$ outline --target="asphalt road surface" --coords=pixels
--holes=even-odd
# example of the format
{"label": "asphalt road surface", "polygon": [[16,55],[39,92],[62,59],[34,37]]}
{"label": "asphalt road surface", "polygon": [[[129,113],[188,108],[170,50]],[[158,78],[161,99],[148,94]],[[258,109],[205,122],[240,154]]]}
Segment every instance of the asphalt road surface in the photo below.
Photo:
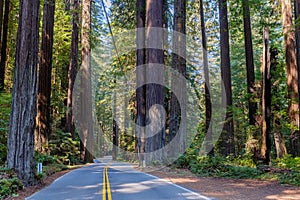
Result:
{"label": "asphalt road surface", "polygon": [[190,190],[151,175],[137,171],[130,164],[118,163],[110,163],[103,162],[101,163],[97,163],[74,170],[68,173],[56,180],[49,186],[25,199],[28,200],[86,200],[90,199],[101,200],[211,200],[211,198],[206,197]]}

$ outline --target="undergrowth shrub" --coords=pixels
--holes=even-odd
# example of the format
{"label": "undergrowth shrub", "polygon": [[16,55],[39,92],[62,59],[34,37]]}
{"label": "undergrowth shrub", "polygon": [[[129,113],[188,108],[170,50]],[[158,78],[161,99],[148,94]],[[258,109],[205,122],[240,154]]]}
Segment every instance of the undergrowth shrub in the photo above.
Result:
{"label": "undergrowth shrub", "polygon": [[24,188],[22,187],[24,187],[22,183],[17,177],[15,173],[11,170],[4,168],[0,168],[0,199],[4,199],[6,197],[11,195],[15,195],[19,189],[20,190]]}
{"label": "undergrowth shrub", "polygon": [[52,134],[50,138],[49,143],[50,155],[54,156],[57,160],[58,163],[68,165],[73,165],[79,163],[80,163],[79,156],[80,152],[79,147],[79,141],[73,140],[70,133],[66,133],[60,130],[56,131],[58,132]]}

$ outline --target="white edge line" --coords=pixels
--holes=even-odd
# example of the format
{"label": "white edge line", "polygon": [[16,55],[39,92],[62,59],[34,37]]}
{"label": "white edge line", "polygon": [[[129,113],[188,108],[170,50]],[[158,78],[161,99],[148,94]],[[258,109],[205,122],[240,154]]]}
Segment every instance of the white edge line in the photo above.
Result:
{"label": "white edge line", "polygon": [[206,200],[213,200],[215,199],[209,198],[200,194],[189,189],[185,188],[181,186],[171,182],[163,178],[160,178],[156,176],[146,173],[142,172],[139,173],[142,173],[150,177],[161,180],[169,184],[173,185],[178,188],[190,193],[192,193],[192,194],[200,197]]}

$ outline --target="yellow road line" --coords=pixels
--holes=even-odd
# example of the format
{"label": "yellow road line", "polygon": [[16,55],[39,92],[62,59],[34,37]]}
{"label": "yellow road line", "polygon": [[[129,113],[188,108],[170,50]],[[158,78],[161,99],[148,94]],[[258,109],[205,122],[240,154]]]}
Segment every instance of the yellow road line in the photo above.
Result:
{"label": "yellow road line", "polygon": [[106,200],[106,174],[105,176],[106,173],[105,172],[106,166],[103,171],[103,181],[102,196],[102,200]]}
{"label": "yellow road line", "polygon": [[106,194],[108,198],[108,200],[112,200],[111,191],[111,189],[108,176],[108,166],[106,166],[103,171],[103,181],[102,196],[102,200],[106,200]]}
{"label": "yellow road line", "polygon": [[110,184],[108,176],[108,168],[106,168],[106,174],[107,186],[108,200],[112,200],[111,191]]}

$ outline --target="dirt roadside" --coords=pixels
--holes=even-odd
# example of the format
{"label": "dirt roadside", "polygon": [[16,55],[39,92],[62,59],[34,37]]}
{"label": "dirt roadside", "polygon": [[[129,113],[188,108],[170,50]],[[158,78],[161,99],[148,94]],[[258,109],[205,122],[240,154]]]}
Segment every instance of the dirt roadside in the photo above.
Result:
{"label": "dirt roadside", "polygon": [[187,170],[182,170],[165,168],[158,171],[153,171],[149,173],[169,181],[190,189],[199,193],[206,196],[215,198],[221,200],[300,200],[300,187],[279,184],[277,181],[266,181],[247,179],[232,179],[224,178],[202,177],[197,177]]}

